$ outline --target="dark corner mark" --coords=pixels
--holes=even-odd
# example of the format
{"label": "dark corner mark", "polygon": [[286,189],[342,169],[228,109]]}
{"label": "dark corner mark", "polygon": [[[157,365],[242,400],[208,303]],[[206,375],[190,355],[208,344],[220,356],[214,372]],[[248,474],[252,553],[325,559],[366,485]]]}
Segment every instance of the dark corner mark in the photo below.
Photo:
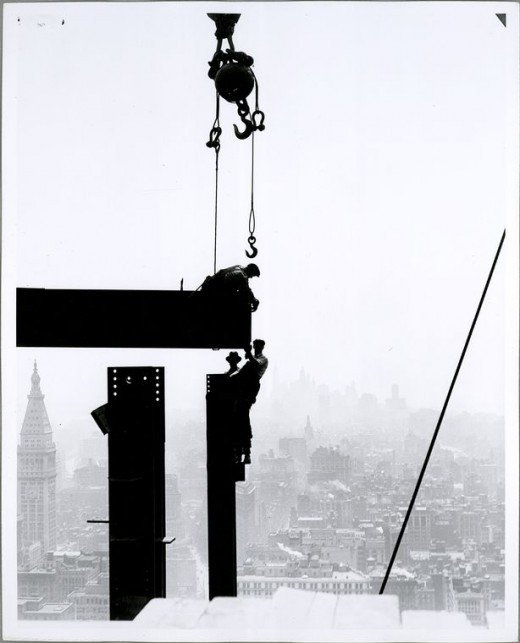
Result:
{"label": "dark corner mark", "polygon": [[507,27],[506,20],[506,14],[504,13],[497,13],[496,16],[500,21],[503,25],[505,27]]}

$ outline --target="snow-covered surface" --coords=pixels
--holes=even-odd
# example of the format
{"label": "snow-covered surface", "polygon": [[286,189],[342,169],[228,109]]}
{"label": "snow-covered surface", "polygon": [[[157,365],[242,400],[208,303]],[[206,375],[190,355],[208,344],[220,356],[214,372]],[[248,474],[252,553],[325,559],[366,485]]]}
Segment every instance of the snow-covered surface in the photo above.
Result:
{"label": "snow-covered surface", "polygon": [[271,599],[251,597],[218,597],[211,601],[195,599],[153,599],[132,622],[142,632],[151,632],[155,628],[160,640],[229,641],[347,641],[365,631],[379,631],[383,640],[397,640],[402,635],[404,640],[446,640],[454,634],[461,641],[492,641],[490,630],[500,630],[504,628],[503,612],[488,612],[487,626],[473,627],[464,613],[416,610],[399,612],[398,597],[394,595],[336,595],[282,587],[277,590]]}
{"label": "snow-covered surface", "polygon": [[[410,572],[406,569],[395,566],[394,565],[390,574],[390,578],[398,578],[413,579],[416,577],[414,573]],[[370,572],[370,577],[375,578],[383,578],[385,574],[385,570],[381,567],[378,567]]]}
{"label": "snow-covered surface", "polygon": [[187,628],[191,628],[198,627],[198,622],[210,605],[210,601],[199,599],[190,599],[176,598],[174,599],[155,599],[149,602],[146,606],[137,616],[134,620],[135,624],[149,625],[154,627]]}
{"label": "snow-covered surface", "polygon": [[356,570],[349,570],[347,571],[336,571],[332,573],[332,578],[338,580],[342,580],[354,582],[366,582],[369,578],[364,574]]}
{"label": "snow-covered surface", "polygon": [[487,624],[489,629],[503,629],[505,625],[505,615],[504,611],[493,611],[491,612],[487,612],[486,616]]}
{"label": "snow-covered surface", "polygon": [[299,559],[305,559],[306,557],[304,554],[296,550],[294,550],[284,545],[283,543],[277,542],[277,546],[283,551],[293,557]]}
{"label": "snow-covered surface", "polygon": [[472,628],[471,624],[464,613],[460,612],[433,611],[423,610],[410,610],[403,612],[401,616],[403,628],[423,629],[450,630]]}
{"label": "snow-covered surface", "polygon": [[211,601],[179,599],[153,599],[134,620],[136,625],[147,627],[158,627],[216,629],[241,628],[266,630],[311,628],[328,629],[363,629],[370,628],[397,629],[401,627],[397,596],[370,595],[343,596],[285,588],[278,588],[272,599],[237,597],[239,598],[219,597]]}

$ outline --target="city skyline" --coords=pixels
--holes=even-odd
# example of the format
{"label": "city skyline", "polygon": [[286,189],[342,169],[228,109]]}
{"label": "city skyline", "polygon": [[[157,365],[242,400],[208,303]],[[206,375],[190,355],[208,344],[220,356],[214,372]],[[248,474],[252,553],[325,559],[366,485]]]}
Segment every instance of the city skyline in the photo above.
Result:
{"label": "city skyline", "polygon": [[[246,482],[237,485],[237,551],[239,596],[270,598],[280,586],[341,595],[371,594],[377,592],[410,495],[416,468],[420,463],[428,440],[409,431],[418,422],[395,386],[381,413],[365,397],[357,398],[355,404],[362,420],[373,427],[368,433],[362,427],[333,447],[337,434],[315,428],[309,418],[295,437],[284,424],[255,442],[255,456]],[[479,450],[475,419],[467,417],[474,438],[452,451],[439,442],[389,580],[387,593],[397,595],[400,610],[440,610],[464,613],[473,625],[485,626],[488,611],[504,609],[504,452],[496,432],[491,450]],[[37,540],[38,529],[23,528],[31,518],[23,508],[19,519],[18,588],[20,618],[29,620],[108,619],[108,546],[106,525],[88,526],[85,519],[107,514],[107,453],[100,454],[91,441],[83,441],[83,459],[69,472],[58,468],[56,541],[45,548]],[[166,521],[168,534],[177,538],[166,559],[168,597],[207,597],[207,542],[205,536],[205,450],[194,451],[191,442],[178,442],[178,462],[166,479]],[[22,426],[18,480],[26,485],[26,456],[34,455],[36,446],[23,439],[52,435],[35,362],[26,414]],[[49,522],[48,510],[39,519]],[[22,503],[27,494],[21,486]],[[57,448],[58,462],[64,454]]]}
{"label": "city skyline", "polygon": [[[24,374],[35,359],[46,371],[47,388],[53,393],[53,399],[59,400],[59,419],[67,416],[76,423],[83,416],[86,422],[90,422],[90,407],[98,402],[105,390],[104,376],[107,368],[114,365],[139,364],[163,365],[166,360],[169,365],[165,373],[168,379],[166,395],[166,412],[173,421],[177,411],[182,415],[204,411],[204,395],[203,384],[206,373],[223,372],[228,368],[225,359],[227,351],[223,350],[209,352],[205,355],[191,351],[197,363],[195,376],[191,384],[186,382],[183,368],[191,359],[186,350],[165,359],[159,352],[151,352],[150,359],[138,358],[114,351],[112,359],[99,355],[89,370],[78,368],[82,358],[78,355],[68,355],[62,348],[57,355],[53,349],[35,351],[34,349],[19,349],[18,369],[21,384],[18,388],[18,413],[23,412],[25,397],[23,386]],[[360,386],[355,378],[345,379],[343,385],[336,386],[318,379],[302,365],[292,378],[281,380],[274,367],[266,373],[263,385],[263,395],[258,402],[259,413],[268,413],[266,398],[268,402],[283,390],[289,388],[303,378],[327,395],[342,396],[354,387],[357,394],[374,396],[381,405],[391,397],[393,385],[397,385],[400,393],[406,400],[408,407],[414,410],[425,409],[440,411],[447,390],[439,393],[438,405],[423,405],[414,402],[396,379],[388,381],[387,386],[378,392]],[[490,408],[484,403],[464,407],[457,399],[458,383],[448,408],[448,414],[471,413],[504,416],[506,407],[502,404]],[[73,362],[78,369],[74,386],[76,390],[72,400],[59,378],[64,366]],[[70,405],[71,412],[63,411]],[[58,420],[57,427],[63,423]]]}

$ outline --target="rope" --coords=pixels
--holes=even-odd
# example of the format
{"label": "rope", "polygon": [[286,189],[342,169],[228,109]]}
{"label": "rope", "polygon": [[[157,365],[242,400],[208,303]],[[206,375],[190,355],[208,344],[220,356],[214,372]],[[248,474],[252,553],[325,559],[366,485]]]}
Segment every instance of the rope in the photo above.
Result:
{"label": "rope", "polygon": [[252,142],[251,147],[251,186],[250,205],[249,226],[249,230],[250,236],[254,235],[256,224],[255,214],[254,209],[254,188],[255,150],[255,136],[254,131],[251,135]]}
{"label": "rope", "polygon": [[[215,151],[215,188],[214,211],[214,241],[213,264],[214,275],[216,273],[217,257],[217,241],[218,219],[218,196],[219,174],[219,159],[220,145],[219,138],[220,134],[218,134],[214,147]],[[220,127],[219,120],[219,105],[220,105],[218,92],[216,92],[216,115],[213,127],[213,131]]]}
{"label": "rope", "polygon": [[[254,184],[255,162],[255,131],[256,127],[255,122],[255,115],[259,112],[258,107],[258,83],[253,71],[253,74],[255,86],[255,111],[251,117],[253,128],[251,134],[251,185],[250,206],[249,221],[248,223],[249,231],[248,243],[252,252],[246,251],[246,255],[251,258],[253,258],[258,254],[258,250],[255,245],[256,241],[254,234],[256,226],[256,220],[254,208]],[[263,122],[262,120],[260,129],[263,129]]]}
{"label": "rope", "polygon": [[216,273],[217,253],[217,239],[218,217],[218,183],[219,161],[219,151],[218,146],[215,150],[215,192],[214,215],[214,249],[213,266],[214,274]]}
{"label": "rope", "polygon": [[506,231],[504,230],[481,297],[471,326],[451,383],[430,444],[404,520],[391,557],[379,594],[383,594],[387,583],[405,531],[409,519],[432,453],[451,395],[461,367],[478,318],[497,262],[500,254],[505,237]]}

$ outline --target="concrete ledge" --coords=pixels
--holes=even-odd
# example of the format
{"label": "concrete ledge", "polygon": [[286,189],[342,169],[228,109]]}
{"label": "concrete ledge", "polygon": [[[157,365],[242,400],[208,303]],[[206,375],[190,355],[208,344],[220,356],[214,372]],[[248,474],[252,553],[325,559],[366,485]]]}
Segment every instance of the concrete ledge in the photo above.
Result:
{"label": "concrete ledge", "polygon": [[218,597],[210,601],[191,599],[153,599],[133,621],[140,626],[158,627],[210,629],[227,630],[286,630],[318,629],[323,630],[346,629],[401,629],[401,623],[397,596],[361,595],[343,596],[292,589],[283,587],[277,590],[272,599],[236,597]]}
{"label": "concrete ledge", "polygon": [[210,605],[209,601],[203,600],[177,598],[173,599],[152,599],[139,614],[135,618],[133,622],[138,625],[144,627],[177,628],[195,628],[200,618]]}

